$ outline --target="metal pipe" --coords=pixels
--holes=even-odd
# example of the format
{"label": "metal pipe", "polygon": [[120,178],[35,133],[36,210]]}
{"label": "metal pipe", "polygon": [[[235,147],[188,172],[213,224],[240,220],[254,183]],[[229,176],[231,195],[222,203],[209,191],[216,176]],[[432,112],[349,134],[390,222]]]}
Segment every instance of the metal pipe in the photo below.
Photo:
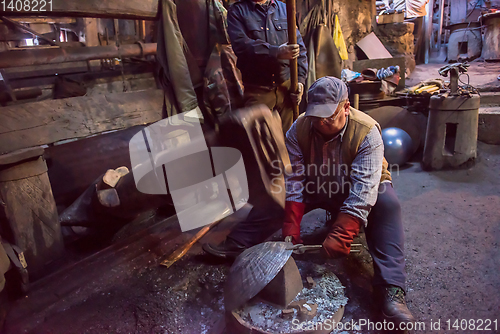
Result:
{"label": "metal pipe", "polygon": [[430,0],[427,4],[427,14],[425,18],[425,63],[428,64],[430,59],[430,55],[432,44],[431,45],[432,34],[432,30],[433,26],[432,21],[434,2],[434,0]]}
{"label": "metal pipe", "polygon": [[444,14],[444,8],[445,0],[441,0],[440,3],[440,16],[439,21],[438,40],[438,50],[440,50],[441,49],[442,35],[443,22]]}
{"label": "metal pipe", "polygon": [[[288,44],[297,44],[296,25],[296,0],[287,0],[286,3],[287,16],[288,34]],[[290,72],[290,92],[297,93],[298,89],[298,67],[297,58],[290,60],[290,66],[289,64]],[[294,104],[292,108],[293,108],[293,120],[295,121],[299,115],[299,111],[298,106]]]}
{"label": "metal pipe", "polygon": [[138,57],[156,54],[157,43],[147,43],[145,44],[126,44],[119,47],[112,45],[108,46],[86,47],[69,47],[65,48],[31,49],[15,50],[0,52],[0,68],[7,68],[25,66],[52,64],[93,60],[114,58],[119,57],[123,58]]}

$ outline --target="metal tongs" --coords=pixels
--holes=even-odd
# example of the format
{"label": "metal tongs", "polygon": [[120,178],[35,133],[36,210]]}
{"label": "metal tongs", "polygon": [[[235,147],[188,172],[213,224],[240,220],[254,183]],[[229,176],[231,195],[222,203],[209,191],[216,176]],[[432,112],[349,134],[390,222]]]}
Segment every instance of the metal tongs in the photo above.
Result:
{"label": "metal tongs", "polygon": [[321,245],[311,245],[295,244],[297,245],[293,245],[290,247],[286,249],[288,250],[292,250],[294,254],[303,254],[307,251],[317,251],[321,250],[323,246]]}
{"label": "metal tongs", "polygon": [[[303,254],[307,251],[319,251],[324,247],[321,245],[309,245],[299,244],[293,245],[292,242],[292,237],[288,235],[285,239],[285,242],[290,243],[290,246],[285,249],[290,250],[295,254]],[[358,253],[362,251],[359,249],[352,249],[351,248],[350,253]],[[351,247],[362,247],[362,244],[351,244]]]}

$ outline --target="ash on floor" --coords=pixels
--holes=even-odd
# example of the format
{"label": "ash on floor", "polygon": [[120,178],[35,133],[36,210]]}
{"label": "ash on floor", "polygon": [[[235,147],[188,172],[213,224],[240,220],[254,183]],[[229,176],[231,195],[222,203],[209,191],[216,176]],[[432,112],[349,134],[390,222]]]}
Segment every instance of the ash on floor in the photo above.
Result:
{"label": "ash on floor", "polygon": [[306,327],[312,324],[324,323],[327,319],[331,319],[341,306],[346,306],[348,299],[343,292],[345,288],[337,277],[323,266],[305,261],[296,261],[305,286],[306,277],[312,277],[316,283],[316,287],[310,288],[304,287],[302,291],[297,295],[294,301],[304,300],[309,304],[317,304],[317,313],[312,319],[304,323],[304,320],[300,320],[295,309],[293,317],[286,319],[282,318],[282,309],[269,304],[254,300],[244,307],[236,311],[247,323],[263,331],[267,331],[275,333],[294,333],[303,332],[297,324],[300,324]]}

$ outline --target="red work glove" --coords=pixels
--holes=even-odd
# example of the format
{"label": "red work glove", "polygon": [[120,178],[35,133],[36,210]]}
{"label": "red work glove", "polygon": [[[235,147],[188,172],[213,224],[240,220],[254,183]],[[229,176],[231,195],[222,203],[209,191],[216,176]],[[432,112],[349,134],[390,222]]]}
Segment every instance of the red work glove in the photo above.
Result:
{"label": "red work glove", "polygon": [[305,204],[297,202],[290,201],[286,201],[285,206],[285,216],[283,224],[282,232],[283,238],[288,236],[292,236],[292,240],[293,244],[302,243],[300,236],[300,226],[302,218],[304,214],[305,208]]}
{"label": "red work glove", "polygon": [[354,238],[359,232],[361,224],[361,220],[358,218],[348,214],[340,212],[337,217],[337,218],[330,231],[323,243],[323,249],[330,258],[336,258],[346,256],[350,253],[351,244]]}

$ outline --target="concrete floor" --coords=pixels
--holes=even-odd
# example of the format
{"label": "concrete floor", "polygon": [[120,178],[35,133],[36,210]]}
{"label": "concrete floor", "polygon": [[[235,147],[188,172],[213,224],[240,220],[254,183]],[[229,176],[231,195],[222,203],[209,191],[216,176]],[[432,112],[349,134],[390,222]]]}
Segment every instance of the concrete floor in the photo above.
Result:
{"label": "concrete floor", "polygon": [[[481,91],[500,91],[500,82],[497,78],[500,74],[500,63],[496,62],[486,62],[474,61],[471,62],[467,72],[469,76],[470,81],[469,83]],[[447,65],[447,63],[432,63],[426,64],[418,65],[408,78],[405,79],[406,86],[412,86],[417,84],[422,81],[437,78],[441,78],[445,80],[449,80],[449,77],[445,78],[439,75],[438,70],[443,66]],[[467,76],[464,75],[459,78],[467,84]]]}
{"label": "concrete floor", "polygon": [[458,319],[500,319],[500,301],[498,292],[500,288],[500,279],[498,272],[500,265],[500,146],[491,146],[479,143],[479,156],[477,165],[471,169],[454,171],[424,172],[416,165],[407,170],[402,171],[394,183],[402,204],[406,236],[406,251],[410,308],[419,320],[428,322],[439,318],[443,322]]}
{"label": "concrete floor", "polygon": [[[162,255],[167,254],[189,236],[174,233],[176,222],[163,222],[140,235],[116,245],[80,263],[35,284],[31,293],[11,306],[3,333],[100,333],[105,332],[128,333],[224,333],[222,291],[228,265],[211,261],[204,256],[198,245],[182,260],[169,269],[158,266]],[[441,333],[449,333],[446,322],[464,319],[500,320],[500,274],[500,174],[500,147],[479,143],[479,156],[475,166],[467,170],[424,172],[416,162],[394,175],[394,184],[402,204],[406,237],[406,253],[408,280],[408,305],[414,314],[427,328],[421,333],[430,333],[430,322],[441,320]],[[370,302],[370,260],[366,251],[343,260],[326,261],[325,265],[336,274],[347,288],[346,293],[350,299],[344,317],[344,321],[364,319],[376,320],[376,309]],[[322,235],[319,231],[325,219],[324,212],[318,210],[308,214],[303,227],[310,243],[321,239]],[[222,226],[202,241],[223,239],[227,226]],[[373,333],[378,332],[362,330],[349,333]],[[322,259],[311,257],[311,261],[322,263]]]}

